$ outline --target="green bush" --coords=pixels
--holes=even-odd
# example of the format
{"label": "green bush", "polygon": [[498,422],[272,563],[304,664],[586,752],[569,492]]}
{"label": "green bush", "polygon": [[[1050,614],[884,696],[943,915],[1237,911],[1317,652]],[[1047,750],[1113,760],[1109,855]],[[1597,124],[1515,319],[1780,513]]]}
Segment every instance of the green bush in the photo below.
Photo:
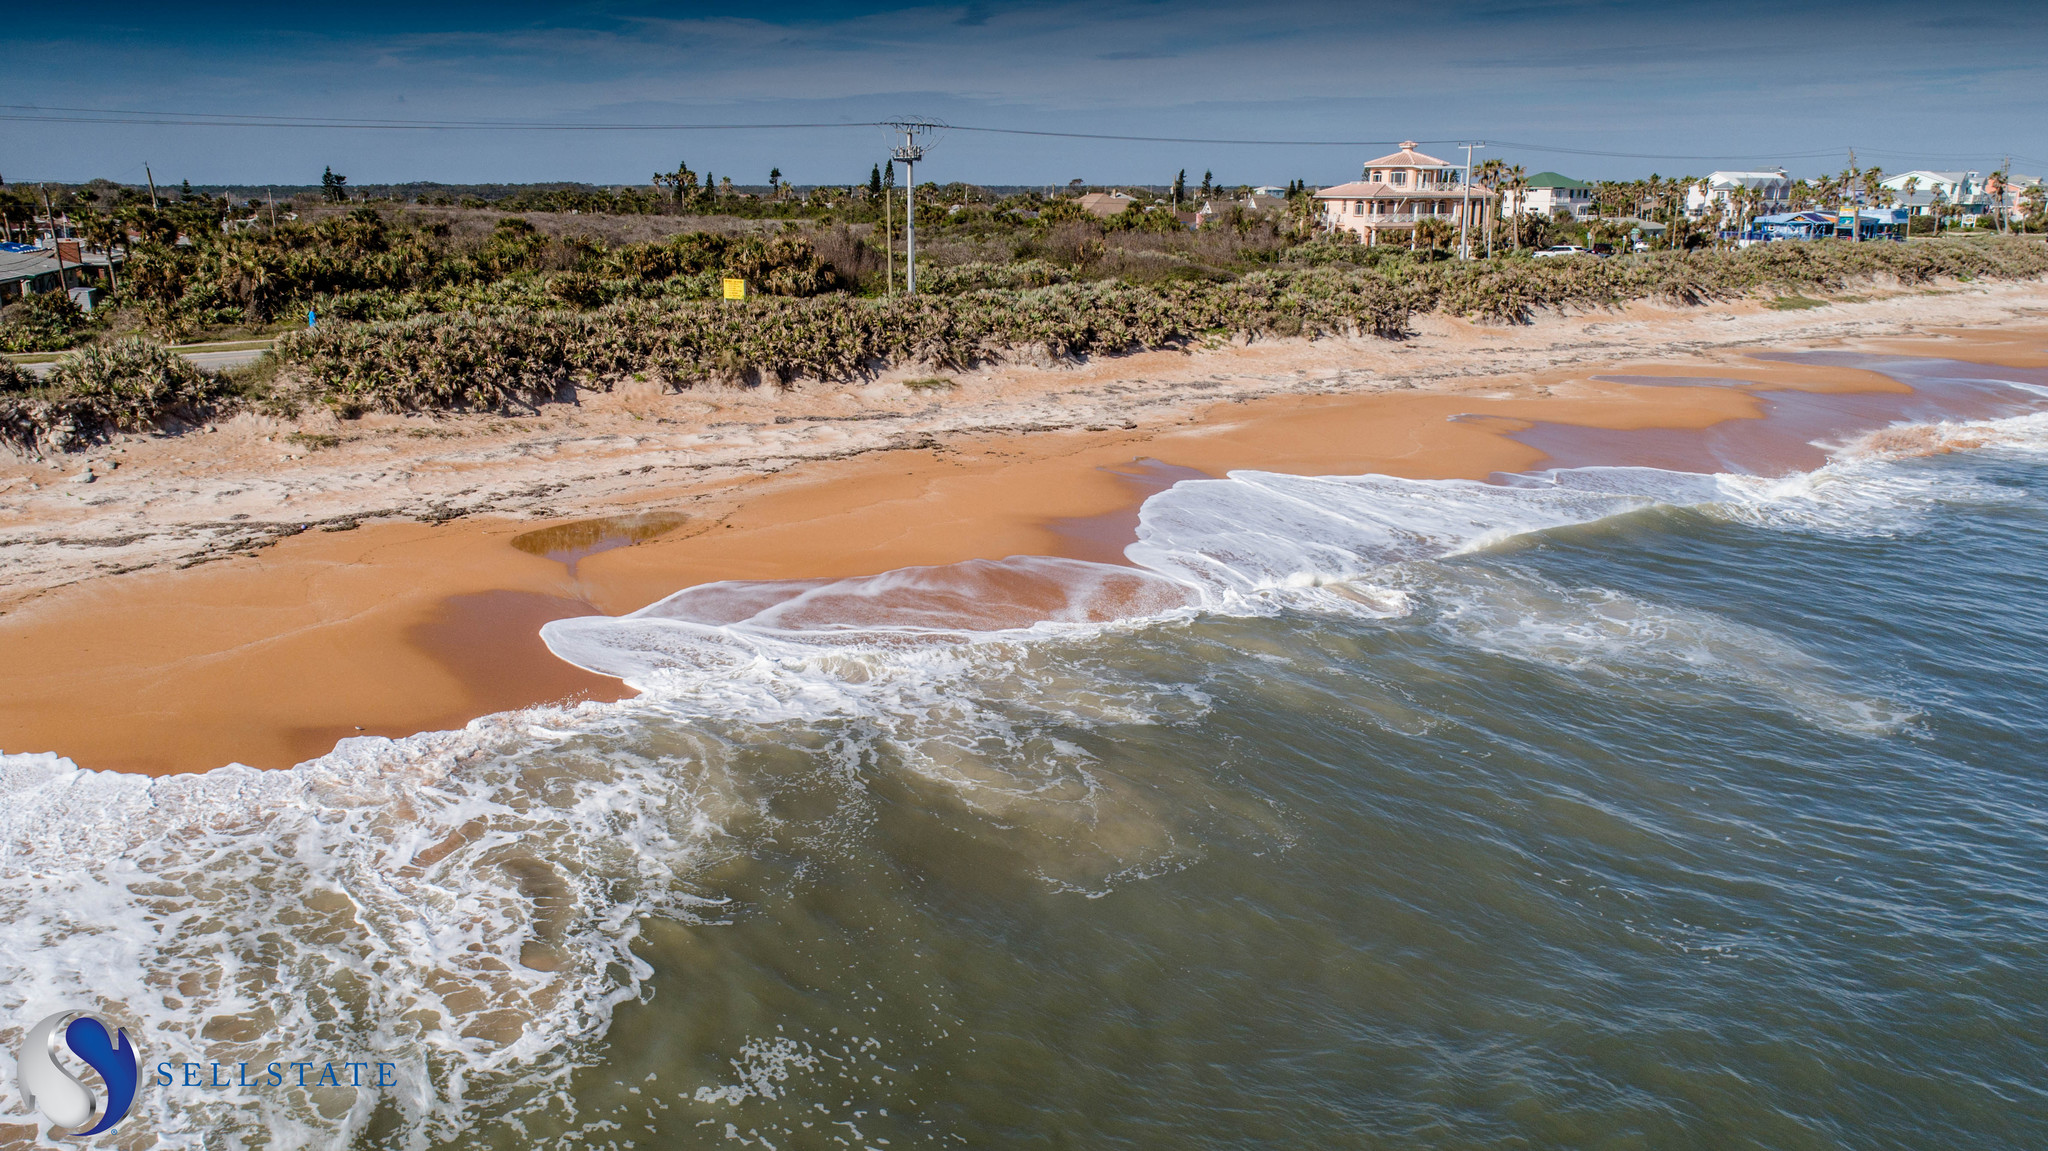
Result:
{"label": "green bush", "polygon": [[[1764,245],[1737,252],[1662,252],[1602,260],[1397,262],[1380,269],[1340,266],[1259,271],[1228,282],[1172,280],[1136,285],[1111,280],[1016,290],[981,289],[881,300],[835,295],[726,304],[674,298],[626,299],[598,310],[509,309],[415,316],[398,322],[339,325],[284,337],[276,354],[303,379],[309,398],[343,411],[485,408],[546,401],[572,386],[601,387],[631,374],[656,375],[679,387],[703,380],[785,382],[793,378],[850,379],[887,364],[921,363],[954,368],[1025,351],[1059,357],[1171,346],[1214,332],[1252,335],[1401,334],[1413,312],[1439,311],[1496,322],[1525,322],[1538,308],[1609,307],[1640,298],[1690,304],[1754,294],[1838,289],[1853,281],[1885,276],[1910,285],[1941,277],[2024,278],[2048,273],[2048,246],[2029,240],[1909,245],[1826,243]],[[954,284],[995,273],[960,269]]]}
{"label": "green bush", "polygon": [[[174,417],[194,423],[210,416],[228,394],[224,379],[201,370],[158,344],[133,336],[90,347],[59,362],[42,384],[0,382],[0,435],[26,449],[45,445],[67,451],[104,437],[109,430],[138,431],[160,426]],[[18,378],[27,375],[8,365]]]}
{"label": "green bush", "polygon": [[598,386],[631,374],[655,374],[683,386],[702,380],[783,382],[798,377],[849,379],[891,362],[965,366],[1022,350],[1058,357],[1169,346],[1215,330],[1260,334],[1401,333],[1412,309],[1411,292],[1371,272],[1331,270],[1257,272],[1230,283],[1169,282],[1143,287],[1108,281],[1017,291],[982,291],[878,300],[836,295],[804,299],[761,298],[734,304],[660,300],[626,302],[600,310],[425,316],[390,324],[345,325],[288,335],[278,343],[277,355],[306,378],[314,398],[346,413],[459,407],[482,408],[553,398],[569,385]]}
{"label": "green bush", "polygon": [[7,322],[0,325],[0,351],[17,352],[56,351],[67,349],[86,338],[96,326],[93,319],[74,302],[68,292],[52,291],[30,295],[11,308]]}

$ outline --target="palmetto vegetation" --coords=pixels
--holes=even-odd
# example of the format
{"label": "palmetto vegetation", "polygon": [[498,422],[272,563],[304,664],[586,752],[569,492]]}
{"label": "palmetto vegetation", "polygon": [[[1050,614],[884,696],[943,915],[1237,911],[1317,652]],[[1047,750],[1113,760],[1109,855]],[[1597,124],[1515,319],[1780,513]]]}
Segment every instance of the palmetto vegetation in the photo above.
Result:
{"label": "palmetto vegetation", "polygon": [[[1737,252],[1685,251],[1708,235],[1683,212],[1690,181],[1655,178],[1596,189],[1604,213],[1669,221],[1668,250],[1601,261],[1448,260],[1456,229],[1446,219],[1426,218],[1407,247],[1367,247],[1313,234],[1314,205],[1304,190],[1267,210],[1231,205],[1200,232],[1189,232],[1163,198],[1099,221],[1067,199],[920,195],[921,295],[887,299],[880,290],[885,244],[867,225],[815,218],[804,225],[754,221],[621,243],[501,214],[423,214],[356,206],[224,232],[224,202],[147,203],[72,212],[96,244],[134,246],[116,302],[119,321],[89,320],[54,293],[0,325],[0,338],[35,338],[38,347],[97,340],[43,383],[0,373],[0,425],[16,444],[70,447],[112,428],[137,428],[248,404],[325,407],[341,414],[529,405],[638,377],[685,389],[707,381],[772,385],[796,379],[856,380],[890,364],[952,369],[990,360],[1107,354],[1236,336],[1400,335],[1415,314],[1437,311],[1497,322],[1522,321],[1541,308],[1600,308],[1647,297],[1692,303],[1753,293],[1825,290],[1873,277],[1911,285],[1942,276],[2029,277],[2048,273],[2048,249],[2035,242],[1780,246]],[[322,323],[281,337],[264,383],[233,385],[193,369],[152,342],[114,335],[137,325],[159,339],[232,330],[275,331],[310,305]],[[712,203],[708,180],[681,164],[658,179],[662,199],[678,211]],[[1557,222],[1520,219],[1486,242],[1503,250],[1534,242]],[[1480,170],[1487,196],[1526,191],[1522,169],[1497,163]],[[744,303],[718,299],[724,277],[748,281]],[[1745,189],[1730,204],[1745,220],[1761,203]]]}
{"label": "palmetto vegetation", "polygon": [[129,337],[94,345],[60,362],[47,380],[39,381],[7,360],[0,360],[0,438],[22,448],[49,447],[64,451],[87,445],[110,430],[137,431],[159,427],[171,419],[200,420],[223,404],[233,390],[223,377],[202,371],[160,345],[143,338]]}
{"label": "palmetto vegetation", "polygon": [[595,310],[441,314],[291,334],[277,352],[303,399],[347,413],[538,403],[576,387],[602,389],[635,374],[685,388],[701,381],[775,383],[800,378],[854,380],[883,365],[911,363],[954,369],[994,359],[1116,353],[1226,335],[1400,334],[1416,313],[1438,311],[1498,322],[1525,320],[1538,308],[1597,308],[1648,298],[1694,304],[1764,291],[1830,290],[1878,277],[1913,285],[1945,276],[2036,277],[2048,272],[2048,248],[2033,242],[1936,245],[1768,246],[1737,252],[1662,252],[1607,261],[1419,262],[1396,258],[1365,267],[1335,260],[1321,267],[1257,271],[1226,281],[1189,280],[1137,285],[1101,280],[879,300],[836,294],[724,306],[684,300],[630,300]]}

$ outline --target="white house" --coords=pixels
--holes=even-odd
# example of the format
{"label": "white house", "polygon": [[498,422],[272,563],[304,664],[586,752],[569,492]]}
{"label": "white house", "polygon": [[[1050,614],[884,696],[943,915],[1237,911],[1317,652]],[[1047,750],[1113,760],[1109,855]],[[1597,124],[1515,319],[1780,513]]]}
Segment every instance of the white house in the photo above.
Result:
{"label": "white house", "polygon": [[1687,189],[1686,208],[1688,216],[1697,219],[1711,215],[1721,220],[1739,214],[1729,206],[1731,195],[1740,190],[1753,190],[1761,193],[1762,202],[1753,209],[1757,215],[1782,213],[1789,210],[1793,180],[1781,169],[1760,171],[1716,171],[1709,174],[1702,185],[1694,184]]}
{"label": "white house", "polygon": [[1504,191],[1503,196],[1503,212],[1510,215],[1533,215],[1551,217],[1560,209],[1568,211],[1574,219],[1585,219],[1594,209],[1594,189],[1592,185],[1554,172],[1543,172],[1526,178],[1526,189]]}
{"label": "white house", "polygon": [[[1945,204],[1962,206],[1964,213],[1974,215],[1986,210],[1991,200],[1980,173],[1973,171],[1947,171],[1915,170],[1888,177],[1880,183],[1896,194],[1899,204],[1920,215],[1931,214],[1937,197]],[[1906,191],[1908,179],[1916,182],[1910,197]]]}
{"label": "white house", "polygon": [[1443,218],[1456,228],[1469,208],[1475,235],[1483,229],[1492,195],[1486,188],[1468,188],[1459,181],[1459,168],[1449,162],[1417,152],[1417,141],[1404,141],[1400,151],[1366,162],[1362,180],[1323,189],[1315,193],[1324,226],[1352,233],[1369,245],[1384,239],[1403,242],[1419,220],[1432,217]]}

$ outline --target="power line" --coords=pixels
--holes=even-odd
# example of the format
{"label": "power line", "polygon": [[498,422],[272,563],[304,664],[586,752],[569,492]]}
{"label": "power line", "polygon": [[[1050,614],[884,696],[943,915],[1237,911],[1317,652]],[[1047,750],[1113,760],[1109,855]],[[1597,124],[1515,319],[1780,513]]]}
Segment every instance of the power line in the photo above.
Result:
{"label": "power line", "polygon": [[[622,122],[571,123],[505,120],[421,120],[273,115],[250,113],[204,113],[0,104],[0,122],[396,131],[594,131],[617,132],[897,129],[903,122],[830,122],[674,123]],[[1396,140],[1232,138],[1097,133],[919,122],[928,127],[983,134],[1121,142],[1220,146],[1394,148]],[[1655,161],[1720,160],[1759,161],[1823,159],[1847,154],[1849,146],[1781,153],[1643,153],[1502,140],[1499,146],[1549,154]],[[1915,153],[1878,148],[1858,149],[1864,153],[1917,159],[1969,161],[1980,158],[1962,154]],[[2048,163],[2032,157],[2014,156],[2027,164]],[[1453,145],[1455,140],[1422,141],[1431,145]]]}

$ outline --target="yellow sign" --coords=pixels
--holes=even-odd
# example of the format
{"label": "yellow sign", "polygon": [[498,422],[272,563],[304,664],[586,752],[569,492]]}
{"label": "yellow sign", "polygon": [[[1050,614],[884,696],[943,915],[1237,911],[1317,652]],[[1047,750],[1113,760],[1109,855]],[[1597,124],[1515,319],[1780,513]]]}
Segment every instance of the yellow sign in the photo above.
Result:
{"label": "yellow sign", "polygon": [[742,300],[746,298],[746,285],[744,279],[732,278],[724,278],[723,283],[723,298],[730,300]]}

